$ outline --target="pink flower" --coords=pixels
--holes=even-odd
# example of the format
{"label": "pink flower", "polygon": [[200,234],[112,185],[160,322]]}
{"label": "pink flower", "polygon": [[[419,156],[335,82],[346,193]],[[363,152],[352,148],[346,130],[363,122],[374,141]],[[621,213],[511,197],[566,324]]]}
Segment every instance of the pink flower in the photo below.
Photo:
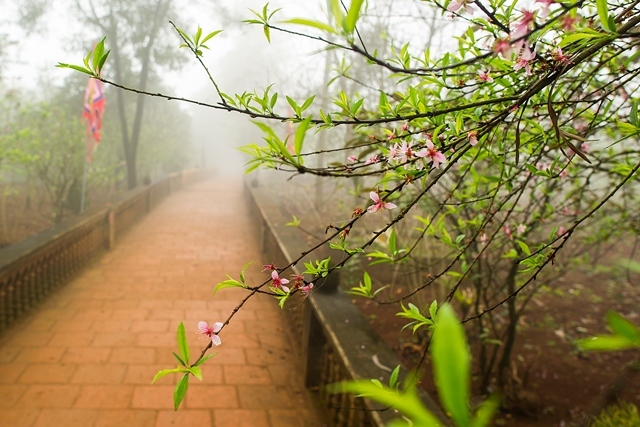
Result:
{"label": "pink flower", "polygon": [[486,245],[486,244],[488,240],[488,236],[483,232],[480,237],[480,241],[482,245]]}
{"label": "pink flower", "polygon": [[467,134],[467,136],[469,140],[470,145],[473,146],[477,145],[478,141],[477,136],[477,131],[469,131]]}
{"label": "pink flower", "polygon": [[567,231],[567,230],[564,226],[560,226],[557,231],[560,236],[564,235]]}
{"label": "pink flower", "polygon": [[[412,145],[411,144],[404,141],[401,146],[400,148],[401,162],[404,163],[408,162],[409,161],[413,158],[415,154],[412,149]],[[404,165],[405,170],[409,166],[408,163]]]}
{"label": "pink flower", "polygon": [[398,145],[396,144],[394,144],[391,148],[390,146],[388,157],[388,161],[392,161],[396,159],[396,157],[398,157],[400,153],[400,149]]}
{"label": "pink flower", "polygon": [[271,275],[273,282],[272,284],[274,288],[278,289],[279,288],[283,290],[283,291],[287,293],[289,292],[289,288],[285,285],[289,283],[289,280],[285,278],[279,278],[278,272],[274,270],[275,271],[272,271]]}
{"label": "pink flower", "polygon": [[262,272],[268,271],[272,271],[277,270],[277,267],[273,264],[265,264],[267,265],[263,265],[263,269]]}
{"label": "pink flower", "polygon": [[377,154],[375,155],[366,160],[365,165],[374,164],[375,164],[379,163],[379,159]]}
{"label": "pink flower", "polygon": [[573,31],[576,23],[580,21],[580,16],[572,17],[568,14],[566,14],[562,19],[560,22],[562,27],[565,32],[569,32]]}
{"label": "pink flower", "polygon": [[513,67],[516,72],[524,67],[528,76],[533,75],[531,68],[530,62],[535,58],[535,51],[530,49],[528,46],[525,46],[520,55],[519,59]]}
{"label": "pink flower", "polygon": [[404,123],[401,128],[402,131],[406,132],[408,129],[409,128],[409,124],[408,123]]}
{"label": "pink flower", "polygon": [[371,193],[370,191],[370,198],[374,201],[374,205],[369,206],[366,211],[373,213],[383,209],[392,209],[397,207],[395,204],[391,203],[386,203],[382,201],[377,193],[372,191]]}
{"label": "pink flower", "polygon": [[312,283],[307,284],[309,285],[301,286],[299,288],[302,293],[303,291],[304,296],[307,297],[311,291],[314,286],[314,284]]}
{"label": "pink flower", "polygon": [[[529,33],[535,23],[535,12],[523,10],[523,14],[521,18],[515,25],[514,31],[512,34],[512,39],[517,40]],[[524,40],[520,40],[516,42],[519,47],[523,46]]]}
{"label": "pink flower", "polygon": [[349,162],[356,162],[358,161],[357,157],[356,157],[352,155],[348,156],[348,158]]}
{"label": "pink flower", "polygon": [[486,70],[480,70],[478,73],[478,79],[483,82],[487,82],[490,83],[494,81],[494,80],[489,74],[490,72]]}
{"label": "pink flower", "polygon": [[540,14],[541,18],[545,19],[549,14],[549,9],[551,5],[555,3],[555,0],[536,0],[536,3],[541,3],[542,5],[542,9],[541,7]]}
{"label": "pink flower", "polygon": [[564,54],[561,48],[557,47],[558,48],[554,48],[551,54],[553,58],[553,59],[562,64],[568,64],[571,62],[568,55]]}
{"label": "pink flower", "polygon": [[217,334],[221,329],[224,323],[220,322],[217,322],[210,326],[204,321],[200,321],[198,324],[198,333],[204,336],[210,337],[213,344],[217,346],[221,345],[221,339]]}
{"label": "pink flower", "polygon": [[509,226],[510,225],[505,225],[504,230],[505,233],[508,238],[511,239],[513,238],[511,230]]}
{"label": "pink flower", "polygon": [[434,167],[438,169],[440,164],[448,162],[447,161],[446,157],[438,150],[430,139],[426,139],[426,148],[423,149],[416,153],[416,156],[424,158],[428,158],[432,160]]}
{"label": "pink flower", "polygon": [[523,235],[526,230],[526,225],[525,225],[521,223],[517,226],[516,233],[519,235]]}
{"label": "pink flower", "polygon": [[453,0],[446,9],[450,12],[453,13],[457,11],[461,8],[465,8],[463,9],[469,14],[473,14],[475,10],[471,6],[471,4],[475,1],[473,0]]}
{"label": "pink flower", "polygon": [[501,55],[506,59],[510,59],[509,58],[512,52],[512,47],[510,43],[507,39],[496,39],[493,46],[493,50],[496,55],[500,54]]}

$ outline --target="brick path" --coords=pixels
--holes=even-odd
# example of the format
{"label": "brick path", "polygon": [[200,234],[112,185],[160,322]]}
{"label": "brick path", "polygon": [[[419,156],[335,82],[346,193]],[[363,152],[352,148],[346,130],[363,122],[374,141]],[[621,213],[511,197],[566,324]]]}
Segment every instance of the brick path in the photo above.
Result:
{"label": "brick path", "polygon": [[269,298],[253,298],[221,334],[223,345],[217,348],[218,355],[203,366],[203,383],[191,378],[186,398],[178,412],[173,412],[172,395],[177,376],[167,376],[150,386],[154,374],[161,369],[175,367],[176,327],[184,320],[192,354],[197,354],[206,342],[196,340],[197,321],[223,321],[244,294],[241,290],[223,290],[212,298],[212,287],[229,273],[236,277],[246,261],[256,261],[247,277],[262,277],[259,253],[243,197],[241,179],[233,180],[216,178],[187,188],[171,196],[123,237],[112,251],[106,254],[0,337],[0,425],[16,427],[27,426],[77,427],[96,426],[139,427],[153,426],[278,427],[322,426],[316,410],[298,376],[289,338],[281,326],[283,320],[276,301]]}

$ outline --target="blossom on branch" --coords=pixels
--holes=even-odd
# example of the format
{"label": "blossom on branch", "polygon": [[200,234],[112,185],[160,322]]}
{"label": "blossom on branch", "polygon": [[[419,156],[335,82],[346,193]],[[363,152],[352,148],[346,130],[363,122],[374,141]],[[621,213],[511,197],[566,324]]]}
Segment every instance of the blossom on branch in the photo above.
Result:
{"label": "blossom on branch", "polygon": [[486,70],[481,70],[479,71],[478,72],[478,79],[483,82],[491,83],[495,80],[489,75],[490,72]]}
{"label": "blossom on branch", "polygon": [[220,322],[217,322],[210,326],[207,322],[201,320],[198,324],[198,333],[203,335],[202,339],[205,336],[210,337],[213,344],[217,346],[221,345],[221,339],[217,334],[221,329],[224,323]]}
{"label": "blossom on branch", "polygon": [[450,12],[453,13],[457,11],[462,8],[470,15],[474,13],[474,8],[470,5],[474,3],[474,0],[453,0],[446,9]]}
{"label": "blossom on branch", "polygon": [[470,145],[473,146],[477,145],[478,141],[477,136],[477,131],[469,131],[467,134],[467,136],[469,140]]}
{"label": "blossom on branch", "polygon": [[372,213],[385,209],[392,209],[397,207],[395,204],[387,202],[382,201],[377,193],[372,191],[371,193],[370,191],[370,198],[374,201],[374,205],[368,206],[367,211]]}
{"label": "blossom on branch", "polygon": [[426,148],[423,149],[416,153],[416,156],[424,158],[428,158],[432,160],[434,167],[438,169],[440,164],[448,162],[445,155],[438,150],[430,139],[426,139]]}
{"label": "blossom on branch", "polygon": [[503,58],[508,59],[510,58],[512,52],[512,48],[511,44],[508,39],[496,39],[493,46],[493,50],[496,55],[500,54]]}
{"label": "blossom on branch", "polygon": [[520,55],[516,63],[513,68],[517,71],[523,68],[526,70],[527,76],[531,76],[533,73],[531,69],[531,65],[530,62],[536,57],[535,51],[526,46],[525,46]]}
{"label": "blossom on branch", "polygon": [[275,271],[272,271],[271,275],[273,282],[272,284],[274,288],[278,289],[282,289],[283,291],[287,293],[289,292],[289,288],[285,285],[289,283],[289,280],[285,278],[280,278],[277,271],[273,270]]}

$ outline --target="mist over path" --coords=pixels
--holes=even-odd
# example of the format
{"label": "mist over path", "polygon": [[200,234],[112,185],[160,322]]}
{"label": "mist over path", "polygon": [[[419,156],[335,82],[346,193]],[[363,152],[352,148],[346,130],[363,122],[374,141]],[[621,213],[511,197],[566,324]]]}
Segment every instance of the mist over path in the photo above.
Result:
{"label": "mist over path", "polygon": [[248,302],[221,334],[222,345],[214,350],[219,354],[203,365],[203,383],[191,378],[186,398],[177,413],[173,411],[173,389],[178,376],[166,376],[152,386],[150,382],[157,371],[177,365],[171,351],[177,351],[176,328],[184,320],[193,360],[207,342],[198,340],[197,323],[223,321],[246,293],[241,291],[224,289],[212,297],[213,287],[229,273],[236,278],[245,262],[254,261],[246,276],[251,283],[263,278],[261,256],[244,198],[242,180],[217,177],[190,186],[172,195],[137,224],[107,253],[0,336],[0,424],[10,426],[136,426],[234,426],[322,426],[302,382],[283,318],[275,299],[256,297]]}

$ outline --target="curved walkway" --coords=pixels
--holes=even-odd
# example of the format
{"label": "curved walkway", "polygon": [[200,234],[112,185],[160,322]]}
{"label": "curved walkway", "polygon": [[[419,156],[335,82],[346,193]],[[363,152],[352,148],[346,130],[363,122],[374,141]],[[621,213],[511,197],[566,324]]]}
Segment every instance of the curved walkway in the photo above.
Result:
{"label": "curved walkway", "polygon": [[289,338],[281,326],[283,321],[276,300],[258,297],[251,299],[221,334],[223,344],[216,349],[218,355],[203,366],[203,383],[191,378],[186,398],[178,412],[173,412],[172,395],[177,376],[166,376],[152,386],[151,381],[156,372],[177,365],[171,353],[177,351],[176,328],[184,320],[192,355],[206,344],[197,340],[197,321],[223,321],[244,295],[244,291],[224,289],[212,298],[212,288],[228,273],[236,277],[247,260],[256,262],[246,276],[261,277],[261,258],[243,196],[242,180],[216,178],[190,186],[173,195],[146,217],[118,242],[116,246],[0,337],[0,425],[16,427],[72,427],[103,426],[132,427],[189,426],[241,427],[322,426],[310,397],[302,385]]}

